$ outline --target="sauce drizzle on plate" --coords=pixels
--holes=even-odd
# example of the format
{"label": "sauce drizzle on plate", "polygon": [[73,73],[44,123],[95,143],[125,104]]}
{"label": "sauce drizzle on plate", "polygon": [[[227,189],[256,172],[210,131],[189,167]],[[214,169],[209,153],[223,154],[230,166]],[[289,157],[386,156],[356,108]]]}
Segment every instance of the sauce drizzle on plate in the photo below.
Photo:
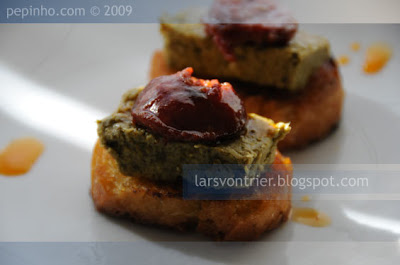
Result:
{"label": "sauce drizzle on plate", "polygon": [[386,44],[382,43],[378,43],[371,45],[367,50],[365,60],[363,67],[365,73],[370,74],[376,73],[380,71],[386,64],[388,62],[392,55],[392,50],[390,46]]}
{"label": "sauce drizzle on plate", "polygon": [[311,208],[293,208],[292,211],[291,220],[295,222],[314,227],[325,227],[330,225],[331,223],[331,218],[327,215],[324,213],[318,211],[318,210]]}
{"label": "sauce drizzle on plate", "polygon": [[338,59],[338,63],[341,65],[346,65],[348,64],[350,60],[348,56],[344,55],[340,56]]}
{"label": "sauce drizzle on plate", "polygon": [[359,51],[361,47],[360,43],[358,42],[353,42],[351,45],[351,50],[355,52]]}
{"label": "sauce drizzle on plate", "polygon": [[22,138],[14,140],[7,145],[5,149],[1,151],[0,156],[0,174],[8,176],[15,176],[24,174],[28,172],[42,153],[44,149],[44,145],[38,140],[34,138],[28,137],[30,138]]}

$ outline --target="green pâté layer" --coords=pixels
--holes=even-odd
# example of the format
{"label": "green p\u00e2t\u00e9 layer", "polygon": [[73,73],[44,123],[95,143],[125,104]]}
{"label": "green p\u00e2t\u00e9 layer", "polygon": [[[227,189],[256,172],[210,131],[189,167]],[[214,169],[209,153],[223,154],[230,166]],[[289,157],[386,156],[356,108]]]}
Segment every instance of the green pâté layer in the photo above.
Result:
{"label": "green p\u00e2t\u00e9 layer", "polygon": [[164,16],[161,20],[161,32],[164,38],[164,53],[168,64],[174,70],[180,70],[186,67],[193,67],[197,75],[204,78],[217,78],[227,80],[235,80],[255,83],[262,86],[272,87],[294,91],[304,88],[309,77],[315,69],[330,58],[330,48],[328,40],[322,37],[308,34],[302,31],[298,32],[288,45],[280,47],[262,47],[254,45],[241,45],[234,48],[235,62],[229,62],[224,59],[211,37],[206,35],[203,24],[184,21],[191,19],[183,13],[173,17]]}
{"label": "green p\u00e2t\u00e9 layer", "polygon": [[277,143],[290,131],[289,125],[284,123],[275,124],[272,120],[250,113],[245,132],[236,139],[212,145],[186,142],[175,142],[167,141],[160,136],[153,134],[142,128],[135,126],[132,121],[131,110],[138,95],[144,88],[135,88],[125,93],[119,107],[113,114],[98,122],[98,133],[101,143],[117,161],[120,171],[125,175],[146,177],[157,180],[174,181],[182,176],[182,164],[240,164],[250,166],[245,170],[260,169],[253,167],[262,165],[271,164],[274,160]]}

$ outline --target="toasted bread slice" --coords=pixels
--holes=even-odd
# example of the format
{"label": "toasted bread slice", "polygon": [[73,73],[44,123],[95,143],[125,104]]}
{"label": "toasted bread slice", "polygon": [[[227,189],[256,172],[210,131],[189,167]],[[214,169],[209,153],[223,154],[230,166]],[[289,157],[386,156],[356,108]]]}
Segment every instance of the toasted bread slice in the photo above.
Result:
{"label": "toasted bread slice", "polygon": [[[127,216],[137,222],[167,227],[183,231],[194,230],[212,237],[216,240],[254,240],[266,231],[276,228],[287,220],[291,207],[291,191],[279,192],[271,195],[269,200],[230,200],[216,201],[184,200],[182,196],[182,189],[180,183],[164,183],[151,180],[138,176],[126,176],[120,173],[116,161],[98,141],[94,149],[92,161],[92,183],[91,192],[94,203],[98,211],[117,216]],[[277,152],[273,166],[291,172],[286,178],[291,178],[292,166],[291,161]]]}
{"label": "toasted bread slice", "polygon": [[[300,148],[325,137],[335,128],[341,119],[342,107],[344,98],[344,94],[337,66],[331,59],[313,72],[307,83],[306,87],[296,94],[277,92],[270,89],[261,89],[255,85],[249,84],[232,84],[243,101],[247,112],[254,113],[267,117],[275,121],[290,122],[292,129],[290,133],[278,144],[279,150],[286,150]],[[162,51],[156,51],[153,55],[150,72],[150,78],[173,73],[178,69],[170,69],[166,62]]]}

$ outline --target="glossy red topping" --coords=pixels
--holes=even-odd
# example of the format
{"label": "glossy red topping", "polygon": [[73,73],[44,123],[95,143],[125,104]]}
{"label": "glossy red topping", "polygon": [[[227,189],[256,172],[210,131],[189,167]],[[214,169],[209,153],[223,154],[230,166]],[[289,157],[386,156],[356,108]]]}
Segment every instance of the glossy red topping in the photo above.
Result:
{"label": "glossy red topping", "polygon": [[247,116],[242,102],[229,83],[221,83],[217,80],[205,80],[192,77],[193,68],[187,68],[175,74],[158,77],[150,81],[150,82],[139,95],[132,109],[133,122],[145,128],[170,140],[197,142],[201,141],[212,142],[236,136],[242,132],[247,121]]}
{"label": "glossy red topping", "polygon": [[206,26],[206,32],[213,37],[214,41],[223,54],[226,60],[231,61],[235,60],[233,52],[234,46],[246,43],[265,45],[284,45],[290,41],[296,33],[298,25],[296,21],[289,12],[280,7],[273,0],[215,0],[207,15],[203,20]]}

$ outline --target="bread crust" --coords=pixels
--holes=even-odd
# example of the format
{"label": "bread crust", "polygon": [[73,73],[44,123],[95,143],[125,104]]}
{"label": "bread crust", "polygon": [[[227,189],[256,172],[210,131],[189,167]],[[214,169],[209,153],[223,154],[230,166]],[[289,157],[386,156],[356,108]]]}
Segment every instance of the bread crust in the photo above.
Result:
{"label": "bread crust", "polygon": [[[179,183],[171,184],[162,183],[137,176],[124,176],[118,169],[116,161],[98,141],[93,151],[91,175],[91,194],[95,205],[98,211],[115,216],[126,216],[139,223],[168,227],[181,231],[195,230],[211,237],[216,240],[240,241],[257,239],[263,232],[276,228],[287,220],[291,207],[291,190],[271,195],[271,200],[232,200],[216,201],[186,200],[182,199],[182,189]],[[273,165],[289,172],[287,178],[291,178],[292,166],[290,159],[282,156],[278,151]]]}
{"label": "bread crust", "polygon": [[[290,122],[292,129],[290,133],[278,144],[279,149],[283,151],[301,148],[306,146],[311,143],[324,138],[337,126],[341,118],[344,95],[344,91],[342,87],[339,72],[337,66],[333,60],[329,60],[320,67],[316,69],[309,79],[305,88],[297,94],[292,94],[289,92],[278,92],[271,89],[257,87],[253,84],[233,83],[235,89],[243,101],[247,112],[262,115],[275,121]],[[166,62],[162,51],[156,51],[153,55],[150,72],[150,78],[154,78],[161,75],[171,74],[177,71],[174,69],[170,69]]]}

